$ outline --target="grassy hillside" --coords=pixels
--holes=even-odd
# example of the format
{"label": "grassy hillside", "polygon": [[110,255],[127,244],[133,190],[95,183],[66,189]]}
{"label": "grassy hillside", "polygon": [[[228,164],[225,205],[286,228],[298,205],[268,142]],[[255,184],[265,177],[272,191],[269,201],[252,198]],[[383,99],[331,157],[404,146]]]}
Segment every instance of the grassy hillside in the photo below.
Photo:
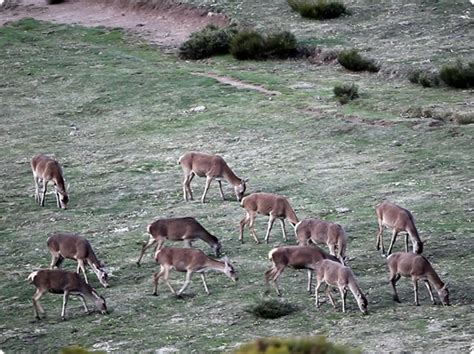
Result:
{"label": "grassy hillside", "polygon": [[[317,67],[302,61],[238,62],[226,56],[199,62],[184,62],[125,36],[120,30],[90,29],[25,20],[0,28],[0,91],[1,167],[0,294],[0,349],[7,351],[55,350],[72,343],[103,350],[154,350],[161,347],[190,351],[224,351],[260,336],[327,335],[333,342],[346,343],[368,351],[404,350],[415,351],[468,351],[472,343],[473,297],[472,255],[473,167],[473,125],[457,125],[408,113],[424,109],[462,110],[472,106],[472,92],[446,89],[423,89],[403,81],[388,81],[382,76],[351,74],[334,66]],[[342,223],[349,234],[349,261],[369,299],[370,316],[361,316],[352,297],[348,295],[349,313],[343,314],[325,303],[319,311],[314,308],[314,301],[305,291],[306,272],[286,270],[281,279],[283,300],[298,308],[293,314],[274,320],[260,320],[247,311],[250,306],[277,296],[264,294],[263,272],[270,266],[266,253],[274,246],[284,244],[277,224],[268,245],[255,245],[246,232],[243,246],[238,241],[238,223],[244,214],[227,186],[228,201],[220,202],[217,184],[211,187],[208,204],[182,201],[181,171],[176,162],[181,153],[191,149],[222,154],[239,175],[250,178],[249,191],[268,191],[288,196],[299,217],[322,217]],[[223,241],[223,250],[239,270],[241,280],[234,284],[222,274],[209,273],[210,296],[205,295],[197,275],[184,299],[175,299],[163,285],[157,298],[152,296],[152,273],[158,269],[148,252],[140,269],[135,264],[142,243],[146,238],[146,225],[157,218],[192,215]],[[67,322],[60,321],[61,296],[45,295],[42,302],[50,317],[38,323],[33,321],[31,298],[35,289],[25,281],[29,272],[49,265],[50,259],[45,242],[49,233],[62,230],[86,235],[111,271],[111,288],[103,289],[91,273],[92,282],[107,299],[112,314],[84,316],[80,302],[70,300]],[[425,289],[420,286],[421,307],[414,306],[411,282],[403,278],[398,284],[403,304],[393,304],[384,260],[375,249],[376,224],[374,206],[384,198],[396,201],[414,212],[427,255],[443,279],[450,283],[452,307],[431,306]],[[57,210],[53,195],[48,193],[45,208],[35,205],[29,159],[37,152],[54,154],[62,163],[71,189],[70,209]],[[271,97],[253,90],[241,90],[195,74],[209,72],[242,80],[282,93]],[[362,98],[340,108],[331,95],[335,82],[357,81]],[[196,178],[193,182],[195,196],[201,195],[205,180]],[[257,233],[263,237],[267,218],[257,218]],[[172,274],[172,282],[177,288],[184,280],[183,274]],[[207,107],[203,113],[188,112],[198,104]],[[349,213],[336,213],[338,207],[350,208]],[[66,269],[75,269],[75,263],[67,260]],[[400,239],[394,249],[403,250]],[[204,243],[195,245],[209,251]]]}

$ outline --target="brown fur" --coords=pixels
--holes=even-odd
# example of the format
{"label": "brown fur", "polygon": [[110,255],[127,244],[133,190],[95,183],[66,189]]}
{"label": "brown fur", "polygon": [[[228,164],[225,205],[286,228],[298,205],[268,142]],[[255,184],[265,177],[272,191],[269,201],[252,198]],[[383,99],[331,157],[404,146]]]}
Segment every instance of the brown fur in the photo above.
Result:
{"label": "brown fur", "polygon": [[299,222],[295,227],[295,232],[299,245],[308,245],[310,241],[317,243],[324,243],[328,245],[331,254],[337,256],[341,263],[344,264],[344,260],[346,256],[347,240],[346,234],[342,226],[336,223],[314,219],[306,219]]}
{"label": "brown fur", "polygon": [[284,246],[280,247],[274,248],[269,252],[268,257],[273,262],[273,266],[265,272],[265,278],[267,286],[270,280],[272,282],[278,295],[281,295],[280,291],[278,287],[277,280],[287,266],[297,269],[308,269],[308,284],[307,288],[308,292],[311,292],[311,279],[312,273],[316,268],[318,262],[325,259],[329,259],[338,262],[337,258],[327,253],[317,246]]}
{"label": "brown fur", "polygon": [[241,202],[241,206],[245,209],[246,213],[245,217],[240,222],[240,234],[239,239],[243,244],[243,234],[245,226],[248,225],[251,234],[257,244],[260,243],[254,228],[254,224],[257,214],[268,215],[269,217],[268,225],[265,240],[268,244],[269,240],[269,236],[275,219],[279,219],[281,224],[284,239],[286,242],[287,238],[284,222],[284,219],[288,219],[295,226],[299,221],[293,209],[288,201],[285,197],[279,195],[268,193],[253,193],[248,196],[244,197]]}
{"label": "brown fur", "polygon": [[[31,167],[35,184],[35,200],[39,205],[44,206],[44,201],[47,189],[48,182],[52,181],[53,183],[58,207],[66,209],[69,199],[64,180],[62,168],[58,161],[57,161],[52,158],[42,154],[40,154],[33,157],[31,161]],[[40,187],[40,181],[43,181],[43,190],[41,196],[39,191]]]}
{"label": "brown fur", "polygon": [[351,291],[358,304],[359,308],[364,314],[368,314],[367,310],[368,302],[358,285],[354,273],[350,268],[332,260],[323,260],[318,263],[316,272],[317,284],[315,288],[316,301],[316,305],[319,309],[319,304],[318,291],[323,282],[327,284],[326,293],[335,309],[336,305],[331,295],[329,286],[333,286],[338,288],[341,294],[342,302],[342,311],[345,312],[346,308],[346,300],[347,290]]}
{"label": "brown fur", "polygon": [[97,257],[89,241],[83,237],[78,235],[66,233],[56,233],[49,237],[47,241],[47,245],[52,256],[52,259],[50,268],[53,269],[56,265],[58,269],[65,258],[74,259],[78,262],[77,273],[78,273],[82,270],[86,282],[88,283],[87,276],[85,270],[85,265],[88,264],[92,269],[100,282],[104,287],[108,287],[107,279],[108,275],[104,269],[104,265]]}
{"label": "brown fur", "polygon": [[63,294],[63,303],[61,317],[65,320],[66,307],[69,295],[74,295],[80,297],[86,312],[89,312],[83,296],[90,298],[95,304],[98,309],[104,314],[108,311],[107,310],[105,299],[102,297],[76,273],[58,269],[52,270],[41,269],[30,274],[28,278],[36,287],[36,292],[32,298],[35,318],[40,319],[39,313],[45,313],[39,301],[46,291],[55,294]]}
{"label": "brown fur", "polygon": [[416,228],[414,218],[410,211],[390,202],[383,202],[376,207],[376,211],[379,227],[377,237],[376,248],[380,250],[380,244],[384,255],[385,251],[383,241],[383,227],[386,226],[393,229],[393,233],[391,243],[386,255],[390,255],[398,233],[403,231],[407,233],[405,239],[405,249],[408,253],[408,235],[410,236],[413,244],[413,251],[416,253],[421,254],[423,250],[423,244]]}
{"label": "brown fur", "polygon": [[218,258],[222,246],[219,240],[211,234],[193,217],[184,217],[182,218],[177,218],[159,219],[148,226],[148,232],[150,235],[148,242],[145,242],[142,248],[137,264],[139,266],[146,249],[157,243],[156,250],[161,249],[165,240],[178,241],[183,241],[188,247],[192,247],[192,242],[200,239],[209,244]]}
{"label": "brown fur", "polygon": [[193,200],[192,190],[191,189],[190,184],[195,175],[202,177],[206,177],[205,189],[201,198],[201,202],[204,203],[209,188],[211,183],[215,178],[218,182],[221,196],[223,200],[225,200],[222,188],[221,180],[224,179],[232,185],[237,198],[240,201],[245,193],[247,180],[236,176],[235,174],[222,157],[218,155],[211,155],[192,151],[186,153],[180,157],[178,162],[181,166],[184,174],[183,189],[184,197],[185,201]]}
{"label": "brown fur", "polygon": [[448,306],[449,304],[449,292],[447,286],[439,277],[428,260],[424,256],[406,252],[398,252],[388,256],[387,263],[390,273],[390,281],[393,291],[395,301],[400,302],[396,288],[396,283],[402,276],[411,278],[414,288],[415,300],[415,304],[419,306],[418,295],[418,280],[422,280],[425,283],[430,295],[433,305],[435,302],[430,283],[435,287],[443,305]]}
{"label": "brown fur", "polygon": [[[209,257],[200,250],[187,248],[164,248],[156,252],[155,257],[155,261],[161,265],[160,272],[154,273],[154,291],[153,295],[157,295],[157,288],[161,276],[170,289],[173,294],[181,295],[189,284],[193,273],[197,272],[201,276],[206,293],[209,294],[204,272],[210,270],[214,270],[222,272],[234,281],[238,280],[237,274],[234,268],[229,262],[226,257],[221,261]],[[186,272],[186,279],[181,289],[177,293],[168,281],[170,269],[174,269],[179,272]]]}

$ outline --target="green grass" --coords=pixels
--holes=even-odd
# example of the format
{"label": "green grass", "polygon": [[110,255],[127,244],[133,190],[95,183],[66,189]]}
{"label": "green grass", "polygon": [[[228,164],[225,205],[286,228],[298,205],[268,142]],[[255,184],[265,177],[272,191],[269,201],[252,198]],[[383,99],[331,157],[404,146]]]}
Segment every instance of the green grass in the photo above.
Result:
{"label": "green grass", "polygon": [[[472,231],[472,125],[430,125],[430,119],[400,117],[407,108],[440,105],[447,110],[462,110],[472,98],[471,92],[442,89],[424,89],[369,74],[350,74],[364,96],[340,108],[332,97],[334,82],[349,81],[347,73],[332,66],[314,67],[304,61],[240,62],[226,56],[189,64],[142,44],[135,44],[118,30],[57,25],[31,20],[23,20],[0,28],[0,69],[0,128],[3,139],[0,151],[2,190],[0,196],[0,277],[0,349],[7,351],[52,351],[74,344],[93,349],[128,351],[174,348],[184,351],[228,351],[241,343],[263,336],[327,335],[331,341],[371,351],[468,351],[471,345],[473,277],[469,270],[473,260]],[[258,319],[247,311],[249,306],[276,298],[275,292],[265,295],[263,273],[270,265],[266,255],[273,246],[284,244],[277,224],[268,245],[255,245],[246,231],[243,246],[238,241],[238,223],[244,214],[227,185],[225,191],[230,200],[221,202],[216,184],[211,187],[208,204],[182,201],[182,173],[176,161],[183,152],[192,149],[222,154],[239,175],[250,178],[248,190],[274,192],[288,196],[299,217],[322,217],[340,222],[348,230],[350,263],[368,297],[370,316],[362,316],[350,294],[347,315],[324,303],[319,311],[305,290],[306,272],[285,270],[280,281],[284,300],[299,310],[276,320]],[[238,284],[221,274],[209,273],[210,296],[206,296],[196,275],[184,299],[175,299],[164,285],[159,288],[159,297],[152,297],[152,273],[158,269],[147,252],[141,268],[134,266],[146,234],[146,225],[159,217],[194,215],[203,225],[222,240],[224,253],[234,262],[240,274]],[[103,289],[91,273],[91,281],[106,298],[112,314],[84,316],[80,303],[71,299],[66,322],[60,320],[61,296],[45,295],[42,301],[49,318],[33,324],[31,298],[35,289],[24,280],[32,270],[49,266],[50,258],[45,245],[48,233],[62,230],[84,234],[112,271],[111,288]],[[451,289],[453,307],[431,306],[424,288],[420,286],[420,307],[414,306],[411,282],[403,278],[398,285],[402,304],[393,304],[384,260],[375,249],[376,224],[374,206],[386,197],[401,204],[414,212],[422,239],[426,240],[425,252]],[[63,164],[66,178],[71,186],[70,210],[58,210],[50,193],[43,209],[34,204],[29,159],[37,152],[54,153]],[[252,90],[241,90],[192,73],[212,72],[281,92],[272,98]],[[195,197],[201,195],[205,180],[197,178],[193,181]],[[259,216],[256,226],[259,237],[263,237],[267,219]],[[183,283],[183,274],[172,273],[172,282],[176,287]],[[188,113],[189,108],[206,105],[204,113]],[[337,214],[336,207],[348,207],[352,212]],[[308,89],[296,89],[300,83],[311,83]],[[75,269],[73,261],[66,261],[65,268]],[[208,251],[208,246],[198,242],[194,245]],[[401,239],[394,250],[403,250]],[[72,136],[71,124],[79,128]]]}

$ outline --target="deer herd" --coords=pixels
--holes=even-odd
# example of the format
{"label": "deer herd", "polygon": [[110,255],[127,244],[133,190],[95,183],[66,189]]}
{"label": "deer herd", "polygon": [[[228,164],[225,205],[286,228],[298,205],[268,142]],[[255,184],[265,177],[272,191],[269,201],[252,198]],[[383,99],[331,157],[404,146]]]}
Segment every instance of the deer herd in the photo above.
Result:
{"label": "deer herd", "polygon": [[[346,312],[346,297],[348,290],[352,293],[362,314],[368,314],[368,301],[358,284],[355,274],[348,265],[347,250],[348,238],[342,226],[337,223],[311,218],[300,220],[286,197],[269,193],[254,193],[244,196],[248,180],[237,176],[221,156],[187,151],[178,161],[184,171],[183,192],[185,201],[192,200],[193,196],[190,184],[195,175],[207,178],[201,200],[203,204],[212,181],[218,181],[221,198],[225,201],[221,179],[225,180],[233,186],[236,197],[246,214],[239,224],[239,240],[243,243],[244,230],[247,226],[256,243],[260,243],[255,230],[255,220],[258,214],[269,216],[264,242],[269,243],[270,233],[276,218],[280,221],[284,241],[288,240],[285,225],[285,218],[293,225],[297,244],[272,248],[267,256],[273,265],[264,274],[267,291],[270,282],[281,297],[277,281],[286,267],[307,270],[308,277],[307,290],[311,294],[313,274],[317,279],[314,287],[315,305],[319,308],[319,289],[324,284],[327,298],[333,307],[337,307],[331,293],[331,289],[338,289],[342,299],[342,311]],[[144,242],[136,263],[138,267],[146,250],[155,245],[154,258],[161,268],[153,276],[153,295],[157,295],[160,278],[174,295],[181,296],[190,283],[193,273],[198,273],[202,279],[205,292],[209,294],[205,271],[212,270],[221,272],[234,281],[238,280],[237,271],[227,257],[220,259],[211,258],[199,249],[191,248],[194,241],[201,240],[209,245],[217,258],[221,255],[222,245],[218,238],[210,233],[193,217],[161,218],[148,225],[149,240]],[[65,233],[56,233],[47,238],[47,245],[52,257],[50,269],[41,269],[31,273],[27,279],[37,288],[33,298],[34,315],[38,320],[44,311],[39,302],[45,292],[63,295],[62,318],[66,317],[66,307],[69,295],[77,296],[83,302],[84,310],[88,313],[85,297],[93,301],[100,313],[107,313],[106,301],[90,286],[86,273],[86,265],[90,267],[103,287],[108,287],[108,273],[104,264],[96,255],[89,241],[80,235]],[[435,287],[443,305],[449,305],[449,295],[447,284],[442,281],[426,257],[421,255],[423,248],[411,211],[386,201],[376,206],[378,229],[376,240],[376,248],[386,255],[390,276],[389,281],[393,291],[393,300],[400,302],[395,283],[403,276],[411,278],[414,288],[415,304],[419,306],[418,293],[418,279],[426,284],[431,300],[435,304],[431,286]],[[44,207],[48,183],[52,182],[58,208],[66,209],[69,199],[62,168],[58,161],[48,156],[40,154],[31,159],[31,167],[35,184],[35,201]],[[186,273],[185,282],[177,293],[169,281],[170,270]],[[405,252],[391,253],[399,232],[405,232]],[[77,261],[76,273],[60,269],[65,258]],[[391,228],[393,232],[391,242],[386,254],[383,239],[384,227]],[[166,240],[183,242],[186,248],[162,247]],[[413,252],[408,252],[408,236],[413,243]],[[327,244],[328,253],[315,244]]]}

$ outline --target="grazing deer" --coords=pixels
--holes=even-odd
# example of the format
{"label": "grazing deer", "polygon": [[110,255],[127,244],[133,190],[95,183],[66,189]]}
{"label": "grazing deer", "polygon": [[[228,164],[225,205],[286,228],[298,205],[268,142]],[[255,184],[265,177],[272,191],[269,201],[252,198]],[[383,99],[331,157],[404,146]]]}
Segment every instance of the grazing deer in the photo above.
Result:
{"label": "grazing deer", "polygon": [[390,282],[394,293],[393,297],[395,302],[400,302],[396,288],[396,284],[401,276],[407,277],[411,277],[414,288],[415,304],[419,307],[418,294],[418,280],[422,280],[425,283],[430,295],[432,303],[436,304],[433,295],[430,283],[433,284],[437,291],[441,301],[444,306],[449,306],[449,293],[447,285],[440,278],[433,268],[431,264],[424,256],[415,254],[410,252],[398,252],[391,255],[387,258],[387,262],[390,273]]}
{"label": "grazing deer", "polygon": [[269,193],[252,193],[242,199],[241,206],[245,209],[246,213],[245,217],[240,222],[240,234],[239,238],[242,244],[245,225],[248,225],[249,230],[255,241],[258,245],[260,242],[255,231],[254,224],[257,214],[269,215],[269,218],[267,230],[265,237],[266,244],[269,242],[269,237],[274,221],[278,218],[281,224],[284,240],[287,241],[287,236],[285,228],[284,219],[288,219],[294,227],[299,221],[295,213],[287,199],[285,197]]}
{"label": "grazing deer", "polygon": [[268,258],[273,262],[273,266],[265,272],[265,278],[267,287],[270,280],[272,281],[278,295],[281,296],[281,293],[278,287],[277,280],[286,267],[291,267],[297,269],[308,269],[308,282],[307,291],[311,293],[311,281],[312,273],[316,268],[317,263],[325,259],[329,259],[339,263],[338,258],[327,253],[317,246],[283,246],[281,247],[274,248],[268,253]]}
{"label": "grazing deer", "polygon": [[223,200],[225,200],[221,181],[223,178],[233,186],[237,200],[240,201],[245,193],[247,179],[240,178],[234,173],[221,156],[217,155],[213,155],[196,152],[190,151],[192,152],[187,152],[179,158],[178,162],[181,166],[184,174],[183,189],[184,197],[185,201],[193,200],[192,190],[191,189],[190,184],[195,175],[206,178],[205,188],[200,202],[204,203],[209,188],[211,183],[215,178],[218,182],[221,196]]}
{"label": "grazing deer", "polygon": [[[39,205],[44,206],[44,202],[47,189],[47,185],[49,181],[53,182],[57,202],[57,206],[66,210],[69,199],[67,190],[65,184],[62,168],[58,161],[52,158],[42,154],[40,154],[33,157],[31,161],[31,166],[35,184],[35,200]],[[43,181],[43,190],[40,196],[40,181]]]}
{"label": "grazing deer", "polygon": [[[186,248],[165,248],[157,250],[155,256],[155,260],[161,267],[159,272],[154,273],[154,290],[153,295],[157,295],[158,281],[162,277],[173,294],[180,296],[189,285],[193,273],[199,273],[203,282],[205,292],[209,295],[209,290],[206,281],[205,272],[209,270],[215,270],[223,273],[234,281],[238,280],[236,271],[225,256],[222,261],[208,257],[202,250]],[[186,281],[177,293],[168,281],[170,269],[174,269],[179,272],[186,272]]]}
{"label": "grazing deer", "polygon": [[97,257],[88,240],[81,236],[73,234],[63,233],[56,233],[49,237],[47,241],[47,245],[52,256],[50,270],[57,266],[59,269],[65,258],[74,259],[78,262],[77,271],[78,275],[81,269],[83,273],[86,283],[89,283],[87,277],[85,270],[85,265],[88,264],[96,275],[99,281],[104,287],[108,287],[107,278],[108,280],[108,275],[105,269],[105,265]]}
{"label": "grazing deer", "polygon": [[323,260],[317,264],[316,274],[317,282],[315,287],[316,307],[320,308],[318,293],[319,289],[323,282],[326,283],[326,293],[333,307],[336,308],[336,304],[330,292],[330,285],[338,288],[341,294],[342,302],[342,311],[346,313],[346,300],[347,290],[351,291],[358,304],[360,311],[364,314],[368,313],[367,307],[368,305],[368,301],[358,285],[354,273],[350,268],[332,260]]}
{"label": "grazing deer", "polygon": [[40,298],[47,292],[55,294],[63,294],[63,302],[61,316],[63,320],[65,319],[66,307],[69,295],[74,295],[80,298],[87,314],[89,312],[84,297],[87,297],[93,301],[99,311],[103,314],[107,313],[107,309],[105,299],[100,295],[76,273],[58,269],[52,270],[43,269],[33,272],[28,276],[28,280],[36,286],[36,292],[32,299],[35,318],[41,319],[39,313],[44,313],[44,310],[39,302]]}
{"label": "grazing deer", "polygon": [[329,247],[330,253],[338,258],[343,265],[346,257],[347,237],[342,225],[336,223],[309,218],[301,221],[295,226],[295,232],[299,245],[308,245],[311,240],[314,243],[325,243]]}
{"label": "grazing deer", "polygon": [[160,219],[149,225],[147,229],[150,236],[148,241],[144,243],[139,257],[136,263],[140,267],[140,262],[146,250],[157,242],[156,250],[161,249],[163,244],[166,239],[173,241],[183,241],[187,247],[192,247],[192,243],[198,239],[200,239],[207,243],[214,251],[217,257],[219,257],[222,245],[218,239],[207,231],[194,217],[184,217],[182,218],[174,218]]}
{"label": "grazing deer", "polygon": [[379,250],[381,244],[382,252],[385,255],[385,251],[383,241],[383,227],[385,226],[393,229],[393,233],[389,249],[386,255],[390,255],[397,236],[399,232],[404,231],[406,232],[405,239],[405,249],[408,253],[408,236],[410,236],[413,244],[413,251],[418,254],[421,254],[423,250],[423,244],[420,238],[417,230],[415,226],[415,222],[412,214],[408,210],[389,202],[384,202],[376,206],[376,212],[378,220],[378,230],[376,246],[377,250]]}

